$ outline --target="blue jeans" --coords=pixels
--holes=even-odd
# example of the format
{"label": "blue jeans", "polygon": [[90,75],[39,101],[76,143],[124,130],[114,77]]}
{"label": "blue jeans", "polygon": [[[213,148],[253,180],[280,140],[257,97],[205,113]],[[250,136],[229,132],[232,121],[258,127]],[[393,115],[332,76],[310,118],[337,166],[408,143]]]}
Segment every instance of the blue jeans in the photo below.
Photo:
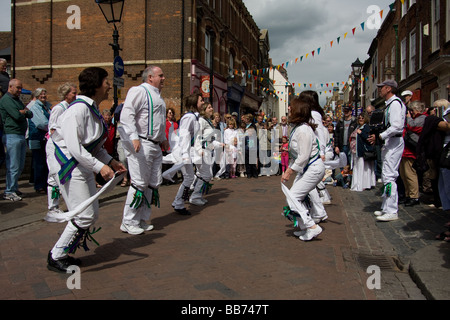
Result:
{"label": "blue jeans", "polygon": [[3,143],[6,148],[6,185],[5,194],[9,194],[18,191],[18,181],[22,172],[24,168],[26,155],[26,141],[24,135],[10,134],[3,134]]}

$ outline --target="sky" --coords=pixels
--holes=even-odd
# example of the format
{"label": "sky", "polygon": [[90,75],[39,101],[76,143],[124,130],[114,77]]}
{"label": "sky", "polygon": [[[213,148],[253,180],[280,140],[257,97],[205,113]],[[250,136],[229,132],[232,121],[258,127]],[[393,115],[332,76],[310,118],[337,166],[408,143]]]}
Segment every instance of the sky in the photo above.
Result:
{"label": "sky", "polygon": [[[395,0],[242,0],[260,29],[268,29],[270,44],[270,55],[274,65],[285,65],[290,83],[294,83],[296,94],[309,88],[321,92],[321,104],[324,104],[326,95],[330,95],[326,84],[346,82],[351,71],[351,65],[358,57],[363,63],[368,57],[367,53],[371,43],[377,32],[375,17],[380,17],[379,10],[383,10],[382,18],[378,22],[383,21],[389,11],[389,6]],[[10,0],[0,0],[0,31],[10,31]],[[296,58],[300,60],[303,55],[302,61],[295,63]],[[364,30],[360,26],[364,22]],[[356,28],[353,35],[352,28]],[[336,41],[340,37],[339,43]]]}
{"label": "sky", "polygon": [[11,1],[5,0],[0,0],[0,31],[11,31],[11,20],[10,9]]}
{"label": "sky", "polygon": [[[287,69],[289,82],[294,84],[296,93],[309,89],[321,92],[321,105],[325,104],[325,96],[331,94],[322,92],[327,89],[326,84],[347,81],[352,69],[351,64],[358,58],[363,62],[370,57],[367,53],[372,41],[377,35],[377,22],[381,23],[389,11],[389,6],[395,0],[242,0],[260,29],[268,29],[270,48],[269,54],[274,65],[288,64]],[[295,59],[303,56],[303,61],[295,63]],[[360,27],[364,21],[364,30]],[[352,28],[356,28],[353,35]],[[339,45],[336,41],[340,37]],[[311,51],[315,51],[314,58]],[[382,16],[378,13],[383,10]],[[345,33],[349,34],[344,39]],[[306,82],[307,88],[303,87]]]}

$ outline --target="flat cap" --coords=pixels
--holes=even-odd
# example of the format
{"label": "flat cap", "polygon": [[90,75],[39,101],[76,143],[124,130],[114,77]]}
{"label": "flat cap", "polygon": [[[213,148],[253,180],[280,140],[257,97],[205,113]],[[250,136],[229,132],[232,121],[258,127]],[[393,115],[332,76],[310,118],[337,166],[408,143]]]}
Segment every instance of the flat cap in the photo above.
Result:
{"label": "flat cap", "polygon": [[381,83],[377,84],[377,87],[389,86],[394,88],[398,88],[398,86],[397,82],[393,80],[388,79],[386,80]]}

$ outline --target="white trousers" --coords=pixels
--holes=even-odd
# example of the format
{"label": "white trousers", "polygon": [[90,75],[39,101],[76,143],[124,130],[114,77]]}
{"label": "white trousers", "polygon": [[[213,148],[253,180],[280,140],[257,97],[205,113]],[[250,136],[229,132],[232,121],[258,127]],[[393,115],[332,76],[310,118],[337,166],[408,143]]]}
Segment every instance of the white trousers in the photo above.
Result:
{"label": "white trousers", "polygon": [[[93,172],[78,165],[72,172],[72,178],[63,185],[60,184],[58,179],[59,188],[67,206],[69,211],[75,209],[80,204],[92,196],[97,192],[95,178]],[[70,243],[76,234],[78,229],[77,229],[70,220],[65,229],[52,250],[52,255],[53,259],[58,260],[67,256],[64,250]],[[98,217],[98,211],[99,207],[98,200],[97,200],[80,214],[74,218],[74,222],[82,229],[87,229],[94,224]]]}
{"label": "white trousers", "polygon": [[315,224],[310,214],[309,215],[309,210],[303,201],[315,189],[318,198],[316,187],[322,179],[325,173],[325,167],[322,160],[318,159],[318,160],[311,164],[308,168],[305,173],[298,173],[292,186],[290,190],[293,195],[303,209],[306,214],[300,214],[301,216],[299,223],[299,227],[303,230],[310,227],[314,226]]}
{"label": "white trousers", "polygon": [[389,197],[384,191],[382,198],[383,198],[381,209],[383,213],[398,213],[398,196],[396,180],[399,175],[399,171],[398,171],[404,147],[403,137],[391,137],[386,140],[385,145],[381,148],[382,166],[382,181],[385,186],[389,183],[391,183],[391,192]]}
{"label": "white trousers", "polygon": [[186,187],[190,190],[191,185],[194,180],[194,171],[193,164],[186,164],[179,170],[181,170],[183,177],[183,181],[180,186],[177,193],[172,205],[175,209],[181,209],[185,208],[184,203],[183,194]]}
{"label": "white trousers", "polygon": [[196,164],[197,172],[196,171],[197,178],[194,186],[194,190],[190,197],[190,200],[201,199],[203,196],[201,190],[204,183],[210,181],[212,177],[212,165],[213,161],[210,150],[204,150],[203,158],[201,164]]}
{"label": "white trousers", "polygon": [[137,226],[141,220],[149,221],[151,214],[151,210],[144,201],[138,208],[130,207],[130,205],[133,201],[136,192],[136,188],[143,192],[149,203],[151,202],[153,190],[151,189],[158,189],[162,182],[162,152],[159,145],[149,141],[141,139],[141,148],[137,154],[125,148],[125,153],[128,159],[128,168],[131,181],[131,185],[128,191],[123,212],[123,223]]}
{"label": "white trousers", "polygon": [[47,183],[48,185],[47,189],[48,207],[49,210],[56,208],[59,208],[59,199],[52,199],[52,190],[54,186],[58,186],[58,171],[60,170],[60,166],[56,159],[54,154],[55,150],[55,147],[51,138],[50,137],[46,145],[46,157],[48,169],[49,170]]}

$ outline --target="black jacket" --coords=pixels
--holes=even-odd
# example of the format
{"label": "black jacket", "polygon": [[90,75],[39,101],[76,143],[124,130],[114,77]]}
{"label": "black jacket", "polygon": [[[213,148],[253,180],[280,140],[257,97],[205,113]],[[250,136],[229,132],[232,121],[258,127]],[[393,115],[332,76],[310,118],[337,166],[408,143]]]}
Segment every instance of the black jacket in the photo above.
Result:
{"label": "black jacket", "polygon": [[[343,149],[344,141],[344,120],[340,120],[337,124],[335,130],[334,139],[335,147],[338,147],[340,151],[341,150]],[[357,122],[355,117],[352,117],[351,120],[348,131],[347,143],[346,143],[349,147],[349,142],[350,134],[358,127]]]}

